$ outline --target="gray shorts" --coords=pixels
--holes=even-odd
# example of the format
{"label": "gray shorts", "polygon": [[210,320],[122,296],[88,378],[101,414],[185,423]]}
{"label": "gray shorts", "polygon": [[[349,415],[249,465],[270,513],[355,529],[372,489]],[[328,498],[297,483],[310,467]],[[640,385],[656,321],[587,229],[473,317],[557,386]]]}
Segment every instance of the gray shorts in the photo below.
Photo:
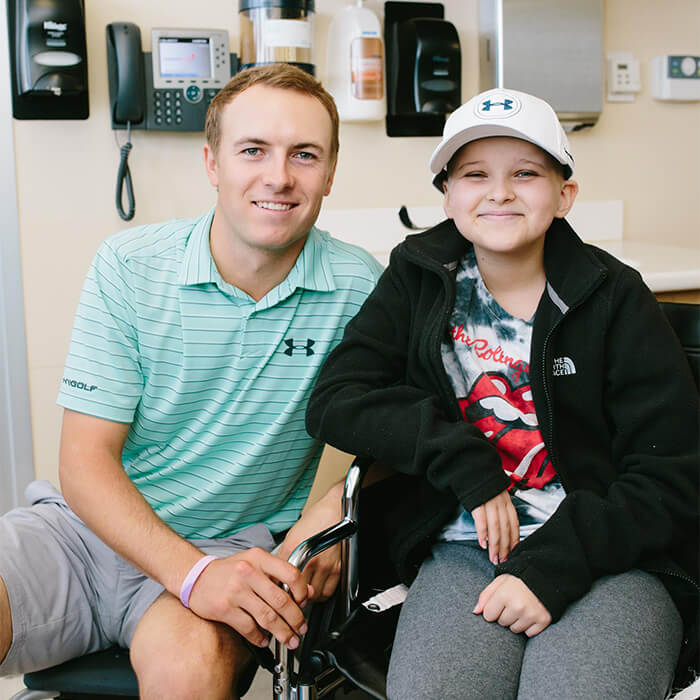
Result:
{"label": "gray shorts", "polygon": [[[112,551],[72,512],[60,494],[49,482],[37,481],[28,486],[25,494],[31,506],[15,509],[0,518],[0,573],[9,595],[13,627],[13,640],[6,658],[0,665],[0,676],[24,673],[54,665],[75,657],[114,645],[129,647],[136,627],[143,614],[164,590],[163,586],[143,574]],[[272,551],[275,542],[268,528],[260,523],[245,529],[230,537],[213,540],[191,540],[195,545],[207,553],[226,556],[254,547]]]}

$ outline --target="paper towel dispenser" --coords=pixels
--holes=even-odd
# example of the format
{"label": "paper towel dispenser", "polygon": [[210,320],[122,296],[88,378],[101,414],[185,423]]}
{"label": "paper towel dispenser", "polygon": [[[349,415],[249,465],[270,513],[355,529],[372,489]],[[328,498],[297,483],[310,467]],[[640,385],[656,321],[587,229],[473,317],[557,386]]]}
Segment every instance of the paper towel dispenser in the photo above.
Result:
{"label": "paper towel dispenser", "polygon": [[454,25],[444,18],[444,7],[441,3],[385,1],[384,23],[386,55],[387,103],[386,130],[388,136],[441,136],[446,117],[461,104],[461,51],[458,33]]}
{"label": "paper towel dispenser", "polygon": [[552,104],[566,130],[574,130],[595,124],[602,110],[603,90],[602,0],[480,0],[479,63],[480,91],[496,87],[506,87],[534,94]]}

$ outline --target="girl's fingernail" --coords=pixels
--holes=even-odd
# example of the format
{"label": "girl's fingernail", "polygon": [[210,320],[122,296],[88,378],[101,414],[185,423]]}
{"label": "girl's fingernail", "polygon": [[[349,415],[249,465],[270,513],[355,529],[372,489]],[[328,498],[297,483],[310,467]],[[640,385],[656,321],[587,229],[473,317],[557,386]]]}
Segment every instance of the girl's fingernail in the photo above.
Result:
{"label": "girl's fingernail", "polygon": [[305,622],[299,630],[299,634],[304,635],[308,630],[308,626]]}
{"label": "girl's fingernail", "polygon": [[299,645],[299,641],[297,637],[292,637],[289,641],[287,645],[288,648],[292,649],[296,649]]}

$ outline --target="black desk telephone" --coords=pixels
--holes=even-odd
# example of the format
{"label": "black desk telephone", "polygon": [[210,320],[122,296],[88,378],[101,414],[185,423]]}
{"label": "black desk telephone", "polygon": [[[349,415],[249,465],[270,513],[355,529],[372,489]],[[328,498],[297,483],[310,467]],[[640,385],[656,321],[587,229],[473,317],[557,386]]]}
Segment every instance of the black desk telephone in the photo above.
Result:
{"label": "black desk telephone", "polygon": [[203,129],[207,107],[215,95],[238,70],[237,55],[229,53],[227,30],[203,29],[152,29],[152,53],[142,53],[139,27],[133,23],[121,22],[106,25],[109,90],[112,125],[113,129],[124,129],[129,122],[132,129],[176,131],[198,131]]}
{"label": "black desk telephone", "polygon": [[[208,29],[152,29],[152,53],[142,53],[140,29],[134,23],[120,22],[107,25],[106,34],[111,125],[114,130],[127,130],[127,141],[121,148],[121,160],[118,174],[116,204],[120,217],[126,221],[134,217],[134,203],[132,183],[127,161],[131,149],[130,130],[137,129],[168,131],[201,131],[204,127],[207,108],[213,98],[239,68],[237,55],[229,53],[228,34],[226,30]],[[129,202],[128,213],[122,210],[122,190],[125,183]]]}

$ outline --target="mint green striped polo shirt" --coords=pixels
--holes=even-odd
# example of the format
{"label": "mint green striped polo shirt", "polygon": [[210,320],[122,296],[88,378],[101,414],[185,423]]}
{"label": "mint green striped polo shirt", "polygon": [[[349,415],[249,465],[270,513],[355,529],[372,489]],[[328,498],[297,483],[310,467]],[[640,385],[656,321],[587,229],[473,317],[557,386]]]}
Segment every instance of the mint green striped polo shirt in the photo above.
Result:
{"label": "mint green striped polo shirt", "polygon": [[366,250],[338,241],[314,226],[289,276],[258,302],[222,279],[210,255],[209,234],[214,210],[199,219],[178,220],[126,230],[106,240],[98,251],[84,284],[57,403],[67,409],[130,425],[122,456],[125,471],[160,518],[185,538],[214,538],[226,536],[254,523],[264,522],[274,534],[291,526],[298,517],[308,495],[323,447],[306,433],[304,419],[307,400],[323,360],[342,337],[344,326],[355,315],[382,273],[380,265]]}

